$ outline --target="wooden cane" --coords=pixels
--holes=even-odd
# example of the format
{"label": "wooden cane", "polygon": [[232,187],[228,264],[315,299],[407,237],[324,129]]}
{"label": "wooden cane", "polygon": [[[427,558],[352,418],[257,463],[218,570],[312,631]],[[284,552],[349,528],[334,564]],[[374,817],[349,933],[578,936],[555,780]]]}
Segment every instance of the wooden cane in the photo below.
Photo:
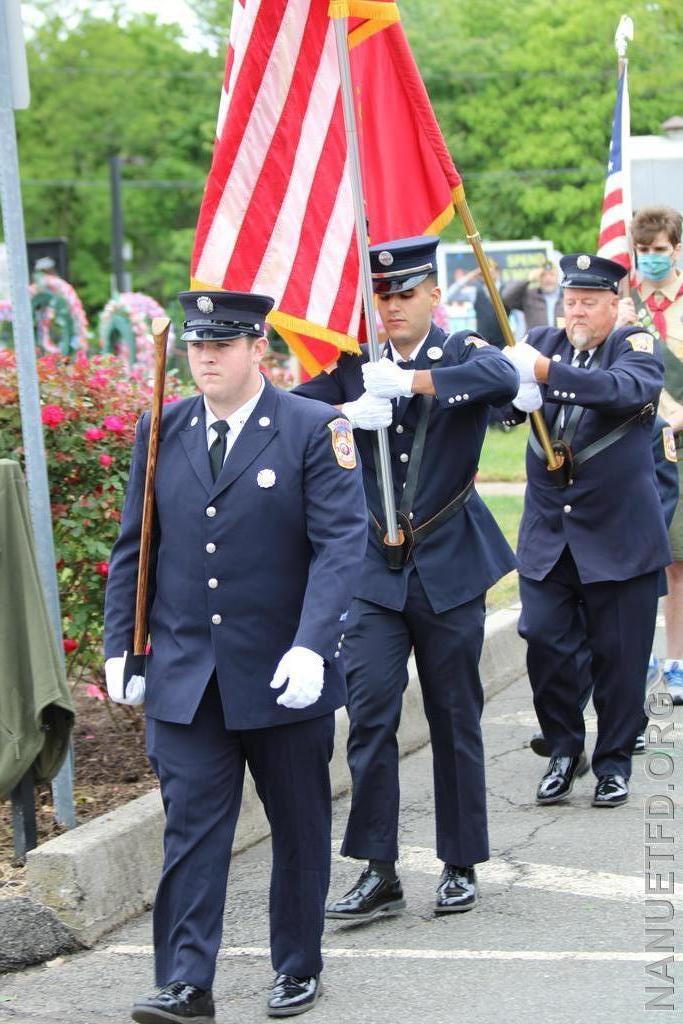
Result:
{"label": "wooden cane", "polygon": [[171,320],[165,317],[153,318],[152,329],[154,344],[154,372],[153,393],[143,505],[136,599],[134,642],[134,656],[145,656],[148,634],[147,617],[150,549],[154,511],[154,486],[164,393],[167,341]]}

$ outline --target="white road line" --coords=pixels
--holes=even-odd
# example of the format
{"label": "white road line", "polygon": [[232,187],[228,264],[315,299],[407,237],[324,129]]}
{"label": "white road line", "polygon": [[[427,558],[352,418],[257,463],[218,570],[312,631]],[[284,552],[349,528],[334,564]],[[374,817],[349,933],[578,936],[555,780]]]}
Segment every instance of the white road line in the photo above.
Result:
{"label": "white road line", "polygon": [[[629,962],[652,962],[652,954],[626,951],[594,951],[496,950],[442,949],[346,948],[325,948],[322,954],[329,959],[349,959],[454,960],[538,961]],[[249,957],[260,958],[270,957],[270,950],[265,947],[223,947],[219,954],[219,959],[228,959]],[[101,949],[102,953],[126,956],[152,956],[153,950],[152,945],[114,945]]]}

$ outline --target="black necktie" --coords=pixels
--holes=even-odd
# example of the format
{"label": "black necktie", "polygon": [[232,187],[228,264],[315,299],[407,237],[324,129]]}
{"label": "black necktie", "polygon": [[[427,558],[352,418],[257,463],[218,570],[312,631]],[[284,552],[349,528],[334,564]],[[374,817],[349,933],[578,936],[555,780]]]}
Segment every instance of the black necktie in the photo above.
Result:
{"label": "black necktie", "polygon": [[400,360],[397,362],[397,366],[402,369],[413,369],[415,364],[414,360],[410,359],[411,360]]}
{"label": "black necktie", "polygon": [[211,425],[212,428],[218,435],[214,440],[209,449],[209,456],[211,467],[213,480],[216,480],[221,470],[224,461],[226,450],[226,439],[229,428],[229,424],[224,420],[216,420]]}
{"label": "black necktie", "polygon": [[590,354],[588,350],[583,350],[579,352],[577,361],[576,366],[579,368],[585,368],[587,364]]}

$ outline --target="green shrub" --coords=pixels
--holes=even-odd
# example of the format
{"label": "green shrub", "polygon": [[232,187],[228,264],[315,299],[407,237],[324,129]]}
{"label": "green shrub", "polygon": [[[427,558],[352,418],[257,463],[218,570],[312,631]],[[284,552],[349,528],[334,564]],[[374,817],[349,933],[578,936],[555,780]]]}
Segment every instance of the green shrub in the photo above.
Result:
{"label": "green shrub", "polygon": [[[152,389],[149,380],[129,371],[116,357],[78,355],[73,360],[52,353],[37,360],[48,474],[67,669],[72,679],[102,667],[103,600],[110,551],[117,535],[135,431],[136,422],[141,412],[151,407]],[[23,449],[15,357],[13,352],[0,349],[0,458],[16,459],[23,464]],[[167,377],[166,402],[182,398],[176,379]]]}

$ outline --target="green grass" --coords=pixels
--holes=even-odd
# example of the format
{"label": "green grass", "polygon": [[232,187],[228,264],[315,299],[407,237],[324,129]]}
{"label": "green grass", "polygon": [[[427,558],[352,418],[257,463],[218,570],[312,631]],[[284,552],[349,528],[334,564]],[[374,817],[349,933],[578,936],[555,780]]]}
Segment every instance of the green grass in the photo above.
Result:
{"label": "green grass", "polygon": [[529,428],[525,423],[506,432],[497,428],[488,428],[481,454],[478,477],[479,481],[525,481],[525,453]]}
{"label": "green grass", "polygon": [[[494,516],[506,539],[512,548],[516,551],[519,524],[523,508],[523,496],[504,496],[486,495],[483,499]],[[514,571],[505,576],[488,591],[486,602],[488,612],[513,605],[519,600],[518,587],[518,573]]]}

